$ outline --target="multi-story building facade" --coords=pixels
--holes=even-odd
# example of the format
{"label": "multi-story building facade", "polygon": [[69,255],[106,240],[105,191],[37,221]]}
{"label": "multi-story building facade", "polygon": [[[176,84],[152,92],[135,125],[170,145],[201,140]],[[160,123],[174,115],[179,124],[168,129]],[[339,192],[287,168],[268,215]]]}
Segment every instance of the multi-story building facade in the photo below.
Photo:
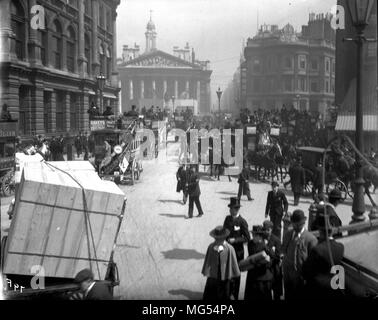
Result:
{"label": "multi-story building facade", "polygon": [[[1,39],[0,57],[1,61],[1,104],[5,103],[9,105],[12,116],[19,119],[20,135],[27,136],[35,134],[43,134],[52,135],[69,133],[73,134],[81,130],[88,130],[88,117],[87,110],[93,101],[99,107],[101,104],[97,76],[103,74],[106,78],[103,94],[103,106],[112,105],[115,112],[118,102],[118,78],[116,60],[116,10],[121,0],[55,0],[51,1],[37,0],[1,0],[0,5],[1,17],[0,21]],[[36,4],[42,6],[43,10],[38,12],[44,23],[39,22],[37,27],[32,22],[34,15],[31,11]]]}
{"label": "multi-story building facade", "polygon": [[335,87],[335,32],[331,26],[331,15],[316,14],[310,14],[308,25],[302,27],[302,33],[296,33],[292,25],[288,24],[282,29],[275,25],[269,26],[265,25],[260,28],[257,35],[253,38],[248,39],[244,52],[246,68],[246,107],[252,110],[259,108],[268,109],[280,109],[283,104],[303,110],[318,111],[323,114],[334,103]]}
{"label": "multi-story building facade", "polygon": [[[354,135],[356,119],[355,115],[356,111],[356,87],[357,65],[357,48],[354,42],[348,41],[344,41],[345,38],[355,38],[357,33],[352,23],[351,18],[347,10],[347,1],[343,0],[339,0],[337,3],[345,8],[345,19],[344,28],[337,30],[336,55],[336,104],[338,108],[338,115],[335,130],[339,132]],[[371,147],[378,151],[378,102],[377,96],[378,92],[377,51],[377,42],[366,42],[364,45],[362,73],[362,105],[364,116],[363,125],[365,149],[364,151],[368,151]],[[369,23],[364,32],[367,39],[377,39],[377,3],[375,0]]]}
{"label": "multi-story building facade", "polygon": [[145,34],[146,40],[146,47],[144,52],[140,52],[140,47],[134,44],[134,48],[125,45],[123,48],[123,60],[118,62],[118,67],[122,90],[122,112],[130,110],[132,105],[136,105],[140,108],[144,107],[148,108],[152,106],[177,110],[189,107],[197,114],[209,114],[211,101],[210,94],[210,79],[212,71],[210,70],[209,61],[201,61],[196,59],[194,50],[190,48],[188,42],[184,48],[174,47],[172,55],[157,49],[157,34],[154,22],[150,19],[147,25],[147,29]]}

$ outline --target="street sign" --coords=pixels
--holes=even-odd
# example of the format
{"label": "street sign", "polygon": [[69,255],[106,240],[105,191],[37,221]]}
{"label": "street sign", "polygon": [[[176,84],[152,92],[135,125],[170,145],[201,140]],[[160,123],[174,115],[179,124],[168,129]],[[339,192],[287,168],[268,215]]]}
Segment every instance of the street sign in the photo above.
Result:
{"label": "street sign", "polygon": [[116,124],[114,120],[91,120],[90,123],[90,129],[91,131],[95,131],[107,129],[114,129],[116,128]]}
{"label": "street sign", "polygon": [[4,138],[15,137],[18,135],[18,129],[17,122],[0,122],[0,138]]}

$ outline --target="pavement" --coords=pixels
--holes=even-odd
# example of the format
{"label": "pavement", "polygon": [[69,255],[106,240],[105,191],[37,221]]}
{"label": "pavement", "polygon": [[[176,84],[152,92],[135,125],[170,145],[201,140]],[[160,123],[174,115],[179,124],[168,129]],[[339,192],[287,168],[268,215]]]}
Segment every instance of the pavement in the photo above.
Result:
{"label": "pavement", "polygon": [[[200,184],[201,192],[201,202],[205,215],[200,218],[186,219],[188,204],[182,205],[182,193],[176,193],[176,173],[178,164],[174,156],[178,154],[179,143],[169,143],[166,151],[161,152],[159,160],[144,161],[141,177],[133,186],[128,185],[120,187],[125,193],[127,200],[126,213],[118,239],[114,258],[118,266],[121,285],[115,288],[115,294],[123,299],[149,299],[153,300],[162,299],[201,299],[206,280],[201,273],[204,258],[208,246],[213,240],[208,234],[216,225],[222,225],[225,218],[229,213],[228,208],[229,198],[237,195],[238,186],[236,176],[229,182],[227,176],[222,176],[220,181],[210,178],[205,174],[201,176]],[[240,214],[247,220],[250,230],[254,224],[261,224],[264,220],[267,192],[271,189],[269,184],[256,181],[251,181],[250,186],[252,196],[255,200],[250,202],[242,196]],[[344,225],[349,224],[352,214],[351,200],[349,199],[336,209]],[[298,207],[293,207],[293,197],[291,191],[285,191],[289,202],[289,212],[301,208],[308,216],[308,207],[313,201],[309,198],[302,198]],[[1,198],[1,206],[2,230],[7,229],[10,222],[6,214],[11,198]],[[242,273],[240,297],[243,299],[246,274]],[[200,165],[200,172],[204,173],[204,167]],[[194,215],[198,214],[195,207]]]}

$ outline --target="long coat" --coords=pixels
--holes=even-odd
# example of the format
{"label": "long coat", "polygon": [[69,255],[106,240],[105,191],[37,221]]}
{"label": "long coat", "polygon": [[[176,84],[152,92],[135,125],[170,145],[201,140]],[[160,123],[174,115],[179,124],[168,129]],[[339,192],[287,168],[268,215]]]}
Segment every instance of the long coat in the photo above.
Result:
{"label": "long coat", "polygon": [[268,193],[266,207],[265,213],[266,215],[270,215],[271,217],[276,216],[283,216],[283,212],[287,212],[288,208],[288,203],[287,199],[285,195],[282,191],[278,190],[277,193],[272,192],[274,191],[269,191]]}
{"label": "long coat", "polygon": [[305,172],[302,166],[301,166],[297,164],[290,168],[289,172],[291,183],[292,191],[295,193],[302,193],[305,183]]}
{"label": "long coat", "polygon": [[177,192],[186,191],[187,173],[187,172],[183,167],[179,167],[179,168],[176,174],[177,182],[176,190]]}
{"label": "long coat", "polygon": [[230,235],[229,235],[228,239],[233,238],[236,240],[232,245],[234,247],[238,261],[244,259],[244,243],[250,240],[250,234],[248,230],[248,225],[245,219],[239,215],[239,216],[234,218],[229,214],[225,219],[223,226],[230,231]]}
{"label": "long coat", "polygon": [[250,190],[249,183],[250,173],[248,169],[247,168],[243,168],[242,172],[239,175],[238,183],[240,188],[241,186],[243,195],[248,195],[250,194]]}
{"label": "long coat", "polygon": [[200,196],[201,193],[199,185],[199,177],[197,173],[194,173],[190,172],[188,182],[188,192],[190,196],[194,197],[196,196]]}

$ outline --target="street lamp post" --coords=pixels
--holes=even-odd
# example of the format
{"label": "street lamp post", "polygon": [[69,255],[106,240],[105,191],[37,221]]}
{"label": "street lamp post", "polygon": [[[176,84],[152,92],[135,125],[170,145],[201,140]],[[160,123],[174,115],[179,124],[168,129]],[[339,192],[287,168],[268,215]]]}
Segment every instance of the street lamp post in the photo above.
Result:
{"label": "street lamp post", "polygon": [[221,116],[221,103],[220,105],[221,100],[222,92],[219,86],[217,91],[216,91],[218,99],[218,112],[219,110],[218,119],[218,125],[220,129],[221,122],[220,118]]}
{"label": "street lamp post", "polygon": [[[356,122],[355,141],[356,147],[361,154],[363,151],[363,114],[362,91],[363,88],[362,83],[362,79],[363,57],[364,43],[368,41],[374,41],[371,39],[367,39],[364,34],[364,31],[368,23],[375,0],[348,0],[347,3],[352,22],[357,31],[357,36],[353,39],[348,38],[343,41],[354,41],[357,45],[357,64],[356,87]],[[354,194],[352,210],[353,212],[352,223],[364,221],[365,220],[364,211],[365,213],[364,184],[362,165],[362,159],[356,151],[356,179],[354,183]]]}
{"label": "street lamp post", "polygon": [[97,79],[98,87],[100,91],[100,112],[102,115],[103,111],[103,92],[105,84],[106,78],[102,73],[97,77]]}

